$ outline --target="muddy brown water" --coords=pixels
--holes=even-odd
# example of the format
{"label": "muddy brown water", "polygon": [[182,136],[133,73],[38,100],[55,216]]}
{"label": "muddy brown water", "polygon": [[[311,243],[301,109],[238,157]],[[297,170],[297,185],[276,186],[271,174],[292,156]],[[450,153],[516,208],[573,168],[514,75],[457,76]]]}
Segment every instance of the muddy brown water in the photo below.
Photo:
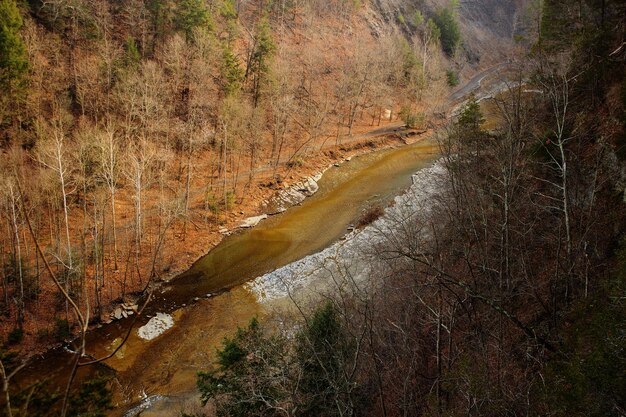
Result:
{"label": "muddy brown water", "polygon": [[[122,415],[147,397],[158,399],[142,416],[177,415],[182,402],[194,397],[196,372],[206,368],[223,338],[256,315],[263,316],[264,310],[241,284],[261,275],[323,249],[345,234],[349,225],[356,223],[362,212],[375,205],[386,205],[411,184],[411,175],[432,163],[437,154],[437,146],[430,138],[416,143],[366,154],[327,170],[319,182],[319,191],[300,205],[265,220],[252,229],[238,231],[225,239],[187,271],[163,286],[153,297],[143,316],[134,324],[135,328],[145,324],[150,316],[159,311],[173,314],[175,326],[150,342],[139,338],[135,329],[122,349],[102,366],[81,370],[81,376],[86,377],[98,371],[114,372],[116,377],[114,387],[116,408],[111,415]],[[66,376],[72,355],[64,349],[56,349],[37,359],[25,370],[19,384],[23,386],[42,374],[59,384]],[[95,357],[101,357],[113,350],[133,322],[127,318],[88,333],[87,351]]]}

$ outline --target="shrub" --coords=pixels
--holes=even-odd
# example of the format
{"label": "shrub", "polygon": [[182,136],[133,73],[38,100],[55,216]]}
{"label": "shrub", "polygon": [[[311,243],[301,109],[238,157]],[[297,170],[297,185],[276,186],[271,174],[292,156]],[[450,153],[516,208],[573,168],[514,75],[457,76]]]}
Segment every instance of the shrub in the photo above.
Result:
{"label": "shrub", "polygon": [[290,168],[302,167],[304,164],[304,162],[302,158],[299,157],[297,158],[292,159],[286,163],[287,167]]}
{"label": "shrub", "polygon": [[207,190],[205,197],[205,209],[209,210],[212,214],[217,215],[221,212],[222,209],[226,211],[231,209],[235,203],[235,196],[233,191],[231,190],[226,191],[226,193],[219,196],[219,198],[211,191]]}
{"label": "shrub", "polygon": [[455,70],[450,69],[446,71],[447,82],[450,87],[456,87],[459,83],[459,79],[458,74]]}
{"label": "shrub", "polygon": [[384,214],[384,209],[380,206],[377,205],[370,208],[365,211],[358,220],[357,227],[360,228],[364,227],[372,223]]}
{"label": "shrub", "polygon": [[7,344],[10,345],[16,344],[20,342],[23,338],[23,329],[20,327],[15,327],[8,335],[7,340]]}
{"label": "shrub", "polygon": [[413,112],[407,107],[403,107],[399,113],[401,120],[405,123],[406,127],[411,128],[416,128],[424,122],[425,117],[423,113],[419,112]]}
{"label": "shrub", "polygon": [[47,341],[49,339],[50,335],[50,333],[48,329],[46,328],[42,329],[39,329],[37,332],[37,340],[41,342]]}
{"label": "shrub", "polygon": [[66,339],[69,338],[70,334],[70,330],[68,321],[64,319],[56,319],[55,326],[55,333],[54,333],[57,340],[61,340],[61,341]]}
{"label": "shrub", "polygon": [[224,204],[225,210],[231,210],[235,203],[235,195],[233,191],[232,190],[228,190],[225,195],[224,198],[223,202]]}

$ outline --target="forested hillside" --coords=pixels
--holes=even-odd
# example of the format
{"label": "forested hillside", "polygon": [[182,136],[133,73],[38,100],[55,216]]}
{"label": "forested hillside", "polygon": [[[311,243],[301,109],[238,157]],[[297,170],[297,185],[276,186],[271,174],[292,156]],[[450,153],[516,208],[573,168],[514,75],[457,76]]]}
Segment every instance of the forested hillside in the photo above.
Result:
{"label": "forested hillside", "polygon": [[[620,1],[579,1],[545,0],[542,5],[538,36],[514,77],[497,97],[481,103],[470,100],[439,141],[443,155],[430,177],[438,191],[428,191],[431,201],[416,205],[418,209],[373,225],[372,247],[365,250],[369,274],[361,277],[350,262],[364,262],[361,258],[331,259],[339,267],[331,270],[330,288],[314,297],[298,297],[293,288],[288,296],[298,304],[299,325],[284,325],[281,316],[262,324],[255,320],[228,339],[197,382],[205,407],[197,415],[274,415],[338,416],[355,415],[390,416],[626,416],[626,338],[624,202],[624,153],[626,88],[625,5]],[[491,128],[485,130],[487,111]]]}
{"label": "forested hillside", "polygon": [[[112,394],[126,389],[116,377],[86,381],[75,370],[91,368],[84,336],[90,329],[142,311],[136,300],[142,293],[150,303],[154,288],[187,268],[247,217],[257,215],[270,197],[358,149],[403,144],[397,139],[373,139],[367,132],[385,125],[432,133],[441,154],[426,209],[417,201],[383,227],[374,221],[385,213],[376,206],[349,229],[378,234],[364,251],[369,263],[366,277],[356,276],[349,267],[330,271],[332,285],[314,295],[289,294],[287,301],[226,339],[214,358],[206,356],[197,381],[202,403],[189,410],[193,415],[262,416],[626,416],[626,310],[625,301],[626,241],[624,230],[626,115],[626,6],[622,0],[367,0],[0,0],[0,311],[2,412],[8,415],[104,415],[112,406]],[[17,384],[29,356],[76,336],[60,387],[38,382],[36,371]],[[501,72],[493,91],[466,100],[457,115],[451,93],[480,70]],[[179,363],[166,363],[169,368],[148,386],[171,381]],[[132,323],[126,335],[111,342],[113,357],[131,335]]]}
{"label": "forested hillside", "polygon": [[[259,204],[275,190],[328,162],[320,151],[343,143],[344,138],[400,116],[414,127],[427,127],[446,110],[445,96],[458,81],[458,73],[468,74],[473,70],[461,48],[474,48],[475,43],[462,44],[459,22],[484,23],[467,15],[456,3],[403,4],[399,10],[384,2],[330,1],[268,1],[200,0],[100,1],[74,0],[28,1],[3,0],[0,5],[3,28],[0,34],[1,74],[0,123],[3,221],[0,242],[3,321],[0,334],[11,344],[46,345],[75,331],[77,322],[62,289],[90,321],[108,320],[111,304],[144,289],[153,278],[166,278],[188,266],[221,238],[217,230],[232,227],[244,214],[255,215]],[[486,41],[508,42],[494,35]]]}

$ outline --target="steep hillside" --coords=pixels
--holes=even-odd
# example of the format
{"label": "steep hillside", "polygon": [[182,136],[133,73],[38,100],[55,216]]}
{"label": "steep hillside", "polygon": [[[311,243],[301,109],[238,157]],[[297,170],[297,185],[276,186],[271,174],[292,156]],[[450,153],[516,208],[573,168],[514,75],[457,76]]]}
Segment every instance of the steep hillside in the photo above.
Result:
{"label": "steep hillside", "polygon": [[[77,331],[81,313],[92,322],[108,321],[111,309],[161,279],[168,279],[186,268],[221,238],[219,231],[236,227],[243,217],[258,214],[260,203],[276,191],[323,167],[354,145],[353,135],[399,118],[420,129],[438,121],[459,70],[464,75],[502,60],[512,48],[512,29],[524,2],[462,2],[458,10],[448,2],[395,0],[366,2],[344,1],[126,0],[122,1],[60,0],[19,2],[7,0],[0,3],[0,19],[11,23],[2,27],[2,52],[0,85],[1,193],[3,221],[0,226],[2,338],[27,353],[56,342]],[[460,21],[460,36],[446,49],[443,35],[449,28],[456,30]],[[43,264],[36,243],[50,262],[50,269]],[[76,300],[74,312],[66,297]],[[440,18],[446,9],[448,20]]]}
{"label": "steep hillside", "polygon": [[[532,13],[531,0],[461,0],[458,4],[451,6],[458,10],[460,24],[462,36],[462,50],[456,57],[457,65],[465,69],[466,75],[477,68],[489,66],[507,59],[512,53],[515,43],[515,35],[523,35],[533,17]],[[418,2],[407,0],[372,0],[372,6],[387,24],[397,24],[399,16],[412,16],[416,10],[420,10],[429,17],[433,17],[442,9],[448,7],[453,3],[448,0],[423,0]],[[403,28],[408,35],[415,33],[415,27],[410,22]],[[469,69],[464,65],[469,63]]]}

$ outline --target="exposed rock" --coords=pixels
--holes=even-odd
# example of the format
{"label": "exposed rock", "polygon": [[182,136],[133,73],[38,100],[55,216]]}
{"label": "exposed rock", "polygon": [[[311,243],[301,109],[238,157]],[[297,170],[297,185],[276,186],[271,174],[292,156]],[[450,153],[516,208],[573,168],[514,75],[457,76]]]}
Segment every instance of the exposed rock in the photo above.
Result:
{"label": "exposed rock", "polygon": [[306,180],[300,183],[296,184],[297,187],[298,185],[298,191],[302,193],[306,196],[310,196],[314,194],[318,191],[319,187],[316,181],[312,178],[307,178]]}
{"label": "exposed rock", "polygon": [[128,312],[137,312],[138,310],[138,305],[136,304],[131,304],[127,303],[122,305],[122,308]]}
{"label": "exposed rock", "polygon": [[162,334],[169,329],[174,326],[174,321],[171,315],[163,313],[157,313],[155,317],[151,318],[146,324],[138,329],[138,336],[143,339],[147,340],[151,340],[157,337]]}
{"label": "exposed rock", "polygon": [[[294,296],[301,299],[308,297],[312,294],[321,294],[341,288],[345,285],[355,285],[363,289],[370,285],[372,276],[380,265],[379,259],[372,256],[371,248],[376,247],[394,233],[409,224],[424,223],[429,219],[435,197],[443,186],[447,174],[443,162],[439,161],[427,168],[421,169],[415,176],[414,184],[402,195],[396,197],[393,204],[386,208],[385,213],[371,224],[361,229],[355,229],[340,238],[338,242],[321,251],[284,266],[246,283],[243,287],[250,290],[256,295],[259,302],[264,304]],[[345,278],[351,280],[344,284],[341,280]]]}
{"label": "exposed rock", "polygon": [[281,213],[285,211],[290,207],[297,205],[303,202],[305,198],[314,195],[319,189],[318,182],[324,173],[320,171],[320,173],[296,183],[278,192],[263,204],[265,211],[271,215]]}
{"label": "exposed rock", "polygon": [[243,221],[239,226],[241,228],[248,228],[256,226],[257,224],[268,217],[267,213],[262,215],[248,218]]}

